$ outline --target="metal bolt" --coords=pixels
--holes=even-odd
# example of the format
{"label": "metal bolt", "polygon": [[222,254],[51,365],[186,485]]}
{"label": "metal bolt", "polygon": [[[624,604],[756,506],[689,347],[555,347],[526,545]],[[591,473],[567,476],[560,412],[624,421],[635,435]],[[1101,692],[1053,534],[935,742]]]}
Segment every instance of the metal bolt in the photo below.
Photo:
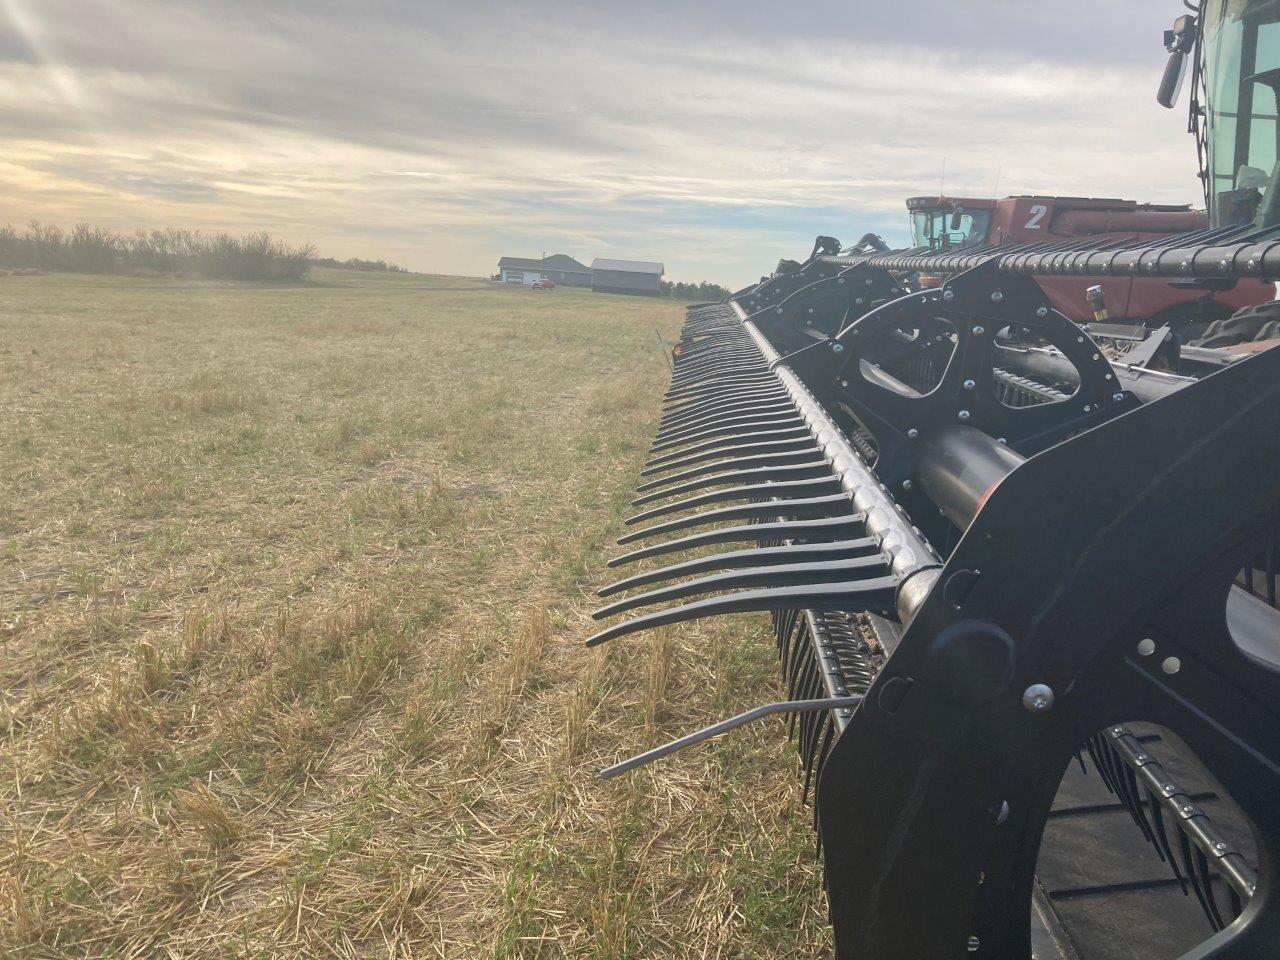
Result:
{"label": "metal bolt", "polygon": [[953,300],[955,296],[954,290],[949,289],[944,290],[942,295],[944,300],[949,301]]}
{"label": "metal bolt", "polygon": [[973,390],[976,386],[976,382],[972,379],[966,379],[962,385],[965,390]]}
{"label": "metal bolt", "polygon": [[960,410],[958,414],[958,419],[961,421],[968,421],[970,418],[970,412],[967,410]]}
{"label": "metal bolt", "polygon": [[997,443],[1003,445],[1007,445],[1007,439],[1003,437],[997,438]]}
{"label": "metal bolt", "polygon": [[841,386],[845,388],[847,388],[849,384],[848,380],[841,380]]}
{"label": "metal bolt", "polygon": [[777,308],[776,313],[779,315],[783,314],[783,312],[784,312],[782,308]]}
{"label": "metal bolt", "polygon": [[1036,313],[1038,317],[1043,318],[1047,317],[1049,313],[1048,307],[1042,305],[1037,309]]}
{"label": "metal bolt", "polygon": [[864,303],[864,299],[862,298],[857,298],[855,302],[856,302],[856,304],[860,305]]}
{"label": "metal bolt", "polygon": [[1220,851],[1224,851],[1228,849],[1228,844],[1222,841],[1218,841],[1220,842],[1215,843],[1215,849]]}
{"label": "metal bolt", "polygon": [[910,439],[917,439],[919,436],[919,430],[916,428],[910,428],[907,432],[907,437]]}
{"label": "metal bolt", "polygon": [[1118,403],[1124,401],[1125,397],[1124,393],[1119,392],[1112,395],[1113,401]]}
{"label": "metal bolt", "polygon": [[902,482],[902,486],[904,490],[911,490],[913,487],[913,483],[911,479],[907,479]]}
{"label": "metal bolt", "polygon": [[844,348],[841,343],[837,342],[832,342],[832,348],[833,352],[838,353],[842,353]]}
{"label": "metal bolt", "polygon": [[1033,713],[1039,714],[1047,712],[1053,707],[1055,698],[1053,690],[1044,683],[1036,683],[1028,687],[1024,692],[1022,698],[1022,703],[1027,710]]}
{"label": "metal bolt", "polygon": [[974,336],[982,336],[985,332],[984,327],[980,325],[972,327],[972,332]]}
{"label": "metal bolt", "polygon": [[1001,290],[996,290],[991,293],[990,298],[993,302],[999,302],[1003,300],[1004,295]]}
{"label": "metal bolt", "polygon": [[814,313],[814,308],[810,307],[807,311],[810,315]]}
{"label": "metal bolt", "polygon": [[979,938],[975,936],[970,936],[968,942],[968,952],[973,953],[978,951],[980,946]]}

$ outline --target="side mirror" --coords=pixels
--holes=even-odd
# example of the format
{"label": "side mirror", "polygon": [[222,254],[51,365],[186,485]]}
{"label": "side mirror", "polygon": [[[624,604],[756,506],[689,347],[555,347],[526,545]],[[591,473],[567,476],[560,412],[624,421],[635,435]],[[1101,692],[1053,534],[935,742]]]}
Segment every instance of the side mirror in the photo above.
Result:
{"label": "side mirror", "polygon": [[1179,51],[1171,53],[1160,82],[1156,99],[1161,106],[1172,109],[1176,104],[1186,75],[1187,53]]}
{"label": "side mirror", "polygon": [[1185,77],[1188,58],[1195,45],[1197,22],[1194,16],[1184,15],[1177,19],[1172,30],[1165,32],[1164,41],[1170,56],[1161,79],[1156,98],[1158,103],[1166,108],[1173,108],[1177,102]]}

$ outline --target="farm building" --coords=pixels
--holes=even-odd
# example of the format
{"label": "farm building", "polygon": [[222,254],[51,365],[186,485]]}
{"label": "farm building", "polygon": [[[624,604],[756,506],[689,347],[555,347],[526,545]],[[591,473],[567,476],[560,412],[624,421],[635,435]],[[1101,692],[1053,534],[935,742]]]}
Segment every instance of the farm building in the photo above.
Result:
{"label": "farm building", "polygon": [[556,254],[542,259],[533,259],[514,257],[502,257],[499,262],[498,278],[504,281],[517,281],[530,285],[540,279],[550,279],[558,285],[582,287],[590,287],[592,283],[592,273],[589,268],[568,255]]}
{"label": "farm building", "polygon": [[606,292],[657,296],[661,294],[661,279],[665,272],[663,263],[620,260],[597,258],[592,262],[592,289],[597,292]]}

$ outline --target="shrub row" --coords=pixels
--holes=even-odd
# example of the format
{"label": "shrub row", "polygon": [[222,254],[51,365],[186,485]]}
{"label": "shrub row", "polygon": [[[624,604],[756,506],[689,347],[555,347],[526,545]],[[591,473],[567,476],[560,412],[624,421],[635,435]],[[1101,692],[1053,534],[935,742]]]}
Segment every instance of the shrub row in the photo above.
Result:
{"label": "shrub row", "polygon": [[70,230],[34,221],[21,233],[11,226],[0,227],[0,266],[98,274],[160,273],[209,279],[284,282],[306,279],[314,250],[310,245],[290,246],[261,231],[237,237],[225,233],[205,234],[198,231],[171,229],[136,232],[130,236],[82,223]]}

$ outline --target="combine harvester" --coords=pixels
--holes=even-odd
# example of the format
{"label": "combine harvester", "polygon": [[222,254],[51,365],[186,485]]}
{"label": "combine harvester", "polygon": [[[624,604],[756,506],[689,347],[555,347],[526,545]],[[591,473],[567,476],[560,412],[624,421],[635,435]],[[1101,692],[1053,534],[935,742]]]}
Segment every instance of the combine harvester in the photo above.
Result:
{"label": "combine harvester", "polygon": [[[1188,61],[1206,93],[1204,125],[1191,107],[1205,168],[1210,225],[1152,243],[1077,237],[1049,242],[883,252],[871,238],[849,250],[820,237],[810,258],[723,302],[690,309],[660,428],[618,566],[661,558],[600,592],[612,600],[596,616],[628,615],[589,639],[593,645],[662,625],[751,610],[771,613],[790,701],[764,706],[614,766],[609,777],[767,714],[789,714],[813,797],[837,956],[843,960],[1059,960],[1280,958],[1280,556],[1280,349],[1180,349],[1176,373],[1149,369],[1154,332],[1118,361],[1053,305],[1037,280],[1058,277],[1173,281],[1205,290],[1280,278],[1280,203],[1275,94],[1280,68],[1280,1],[1209,0],[1165,37],[1173,55],[1160,95],[1167,106]],[[945,277],[939,288],[913,290],[913,275]]]}

